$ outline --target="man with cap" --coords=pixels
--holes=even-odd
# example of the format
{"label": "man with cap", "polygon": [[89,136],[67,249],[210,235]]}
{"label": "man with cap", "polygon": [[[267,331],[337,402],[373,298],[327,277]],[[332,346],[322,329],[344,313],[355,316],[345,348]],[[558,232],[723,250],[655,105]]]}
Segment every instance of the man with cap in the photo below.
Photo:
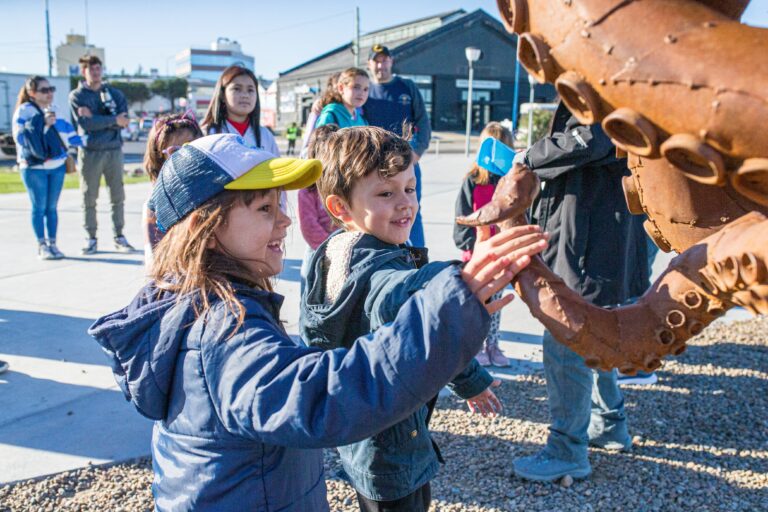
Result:
{"label": "man with cap", "polygon": [[[402,136],[404,123],[411,125],[413,132],[411,142],[415,157],[415,171],[417,182],[416,190],[418,202],[421,198],[421,172],[418,160],[429,147],[431,135],[431,126],[421,94],[413,81],[394,75],[392,71],[393,60],[390,48],[376,43],[371,49],[368,58],[368,67],[372,80],[370,86],[368,99],[364,106],[364,116],[370,125],[383,128]],[[424,232],[420,210],[416,216],[411,232],[410,243],[417,247],[425,247]]]}

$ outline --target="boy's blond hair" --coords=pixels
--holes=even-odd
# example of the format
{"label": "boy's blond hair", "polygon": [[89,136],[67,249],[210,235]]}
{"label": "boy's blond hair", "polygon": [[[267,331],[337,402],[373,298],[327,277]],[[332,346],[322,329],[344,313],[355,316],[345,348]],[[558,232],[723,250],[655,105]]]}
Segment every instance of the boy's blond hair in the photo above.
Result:
{"label": "boy's blond hair", "polygon": [[[317,184],[319,192],[324,201],[329,195],[336,195],[343,199],[347,204],[351,204],[351,196],[352,190],[357,181],[375,172],[383,179],[387,179],[409,168],[413,160],[412,148],[406,140],[382,128],[367,126],[340,129],[334,125],[326,125],[316,129],[313,135],[316,142],[312,148],[316,158],[322,161],[324,171]],[[335,225],[344,226],[339,220],[331,215]]]}

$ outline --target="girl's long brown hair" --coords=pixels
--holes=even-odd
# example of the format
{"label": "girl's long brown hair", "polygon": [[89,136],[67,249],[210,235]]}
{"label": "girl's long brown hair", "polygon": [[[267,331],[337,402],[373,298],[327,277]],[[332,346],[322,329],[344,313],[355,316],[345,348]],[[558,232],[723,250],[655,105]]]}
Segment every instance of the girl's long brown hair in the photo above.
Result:
{"label": "girl's long brown hair", "polygon": [[161,116],[156,119],[148,135],[148,140],[143,163],[145,171],[153,183],[156,180],[163,165],[166,159],[162,151],[168,148],[172,136],[187,130],[194,139],[204,136],[201,129],[190,113]]}
{"label": "girl's long brown hair", "polygon": [[[511,131],[499,123],[494,121],[487,124],[481,133],[480,140],[482,141],[489,137],[491,137],[500,141],[512,149],[514,142]],[[473,165],[467,176],[472,177],[477,185],[484,185],[490,183],[490,175],[489,171],[477,165],[477,163],[473,163]]]}
{"label": "girl's long brown hair", "polygon": [[246,311],[236,294],[231,280],[239,281],[260,290],[273,291],[270,275],[254,276],[243,264],[220,247],[215,235],[218,228],[226,225],[230,210],[239,204],[249,205],[255,198],[271,193],[272,190],[224,191],[207,202],[170,229],[158,244],[150,275],[159,289],[177,294],[179,300],[194,294],[193,307],[197,317],[203,315],[211,308],[212,300],[220,299],[238,320],[229,336],[233,335],[244,323]]}
{"label": "girl's long brown hair", "polygon": [[370,80],[368,73],[364,69],[352,67],[341,72],[336,80],[335,84],[327,86],[321,99],[320,103],[320,107],[323,108],[329,104],[334,103],[338,103],[343,104],[343,100],[341,95],[338,91],[338,85],[349,85],[354,83],[354,79],[359,76]]}
{"label": "girl's long brown hair", "polygon": [[248,116],[248,121],[254,132],[257,146],[261,147],[260,114],[260,100],[258,92],[259,81],[252,71],[244,67],[236,65],[232,65],[224,69],[216,84],[214,93],[202,123],[201,124],[206,134],[211,127],[215,127],[217,133],[221,133],[228,116],[226,104],[225,89],[236,77],[243,75],[249,76],[253,81],[256,88],[256,102],[254,110]]}
{"label": "girl's long brown hair", "polygon": [[37,92],[41,82],[48,82],[47,78],[38,75],[34,75],[26,79],[17,96],[16,108],[17,108],[24,103],[29,102],[33,102],[34,100],[29,93],[32,92]]}

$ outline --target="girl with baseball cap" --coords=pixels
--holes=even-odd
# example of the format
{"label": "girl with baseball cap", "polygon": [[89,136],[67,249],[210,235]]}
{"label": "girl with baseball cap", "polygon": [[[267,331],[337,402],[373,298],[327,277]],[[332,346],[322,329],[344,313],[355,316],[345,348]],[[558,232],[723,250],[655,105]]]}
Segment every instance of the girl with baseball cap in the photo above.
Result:
{"label": "girl with baseball cap", "polygon": [[328,511],[321,448],[347,444],[370,436],[408,416],[442,388],[480,349],[492,312],[509,302],[509,298],[484,304],[496,291],[501,290],[528,260],[513,261],[501,252],[481,263],[448,267],[423,291],[416,294],[403,306],[394,322],[359,340],[351,348],[326,351],[310,347],[286,334],[278,316],[283,299],[273,291],[271,281],[282,270],[283,244],[291,221],[279,207],[279,191],[310,186],[321,175],[320,161],[273,157],[269,153],[248,146],[240,137],[228,134],[203,137],[184,145],[167,160],[158,176],[150,202],[164,236],[157,247],[150,281],[125,308],[99,319],[88,331],[104,349],[123,393],[143,415],[155,421],[152,445],[156,510],[240,511],[245,510]]}

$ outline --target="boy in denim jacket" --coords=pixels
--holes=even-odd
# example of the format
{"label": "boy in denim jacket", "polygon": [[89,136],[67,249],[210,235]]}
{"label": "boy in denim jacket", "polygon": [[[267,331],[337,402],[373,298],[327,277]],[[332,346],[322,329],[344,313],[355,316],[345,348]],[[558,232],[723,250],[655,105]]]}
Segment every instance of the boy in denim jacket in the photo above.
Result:
{"label": "boy in denim jacket", "polygon": [[[410,146],[405,140],[383,129],[372,127],[349,128],[342,130],[329,126],[317,129],[331,131],[316,154],[323,163],[324,172],[317,186],[333,221],[342,227],[318,248],[311,261],[302,303],[300,326],[301,337],[310,344],[330,350],[348,346],[360,335],[367,334],[392,321],[401,307],[413,293],[421,289],[451,262],[426,262],[425,251],[405,246],[418,208],[415,190],[416,183]],[[434,399],[414,414],[373,437],[338,448],[345,473],[356,490],[361,511],[389,510],[427,511],[431,500],[429,482],[437,473],[441,456],[429,433],[427,425],[434,404]],[[448,385],[455,394],[468,401],[471,410],[485,414],[498,412],[502,406],[490,388],[500,385],[474,360]],[[529,237],[543,237],[535,226],[525,226]],[[529,246],[531,255],[545,246],[542,240]],[[484,248],[480,243],[474,257],[483,258]],[[376,378],[390,379],[393,375],[383,374]],[[433,328],[425,323],[424,330]]]}

